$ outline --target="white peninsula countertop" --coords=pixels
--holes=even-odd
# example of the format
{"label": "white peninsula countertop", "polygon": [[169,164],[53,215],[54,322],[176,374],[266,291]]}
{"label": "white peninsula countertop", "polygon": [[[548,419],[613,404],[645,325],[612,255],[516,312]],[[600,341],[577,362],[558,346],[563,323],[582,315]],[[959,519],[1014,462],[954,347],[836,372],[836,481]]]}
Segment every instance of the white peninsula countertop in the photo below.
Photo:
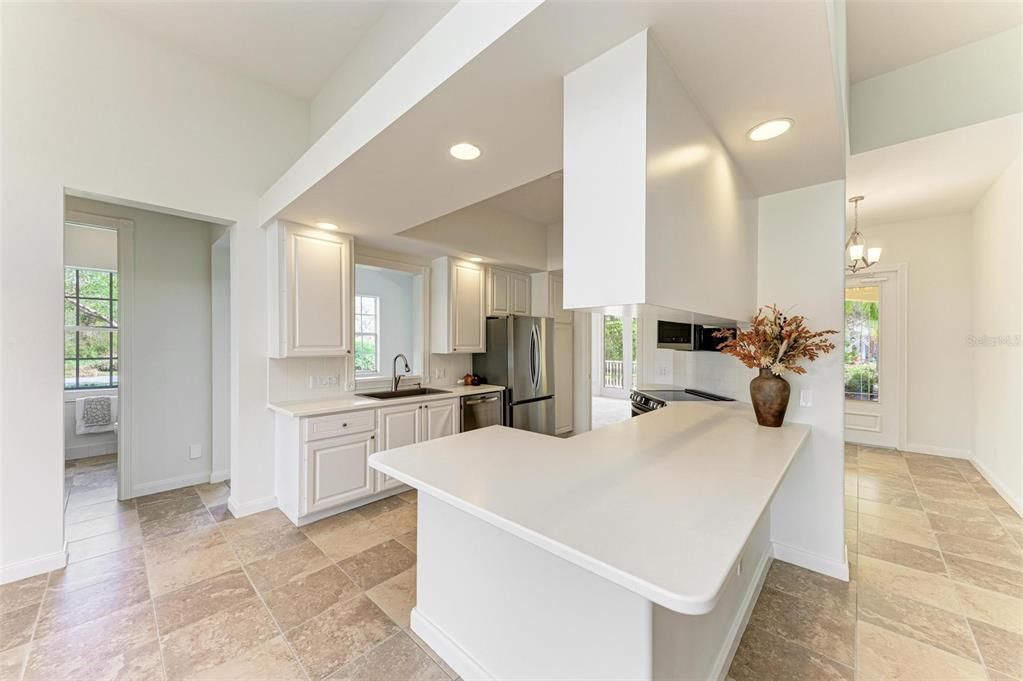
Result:
{"label": "white peninsula countertop", "polygon": [[[353,393],[345,393],[324,399],[268,402],[268,407],[272,410],[292,417],[303,417],[376,408],[392,405],[420,402],[437,399],[458,398],[469,395],[505,391],[503,386],[483,384],[478,386],[451,385],[443,386],[426,386],[444,391],[435,394],[411,396],[401,398],[381,399],[366,397]],[[370,388],[363,392],[382,392],[388,388]],[[413,386],[401,386],[405,389]]]}
{"label": "white peninsula countertop", "polygon": [[778,428],[758,427],[749,404],[683,402],[567,439],[496,426],[373,454],[371,467],[679,614],[698,615],[713,610],[741,553],[810,430],[807,425],[791,424]]}

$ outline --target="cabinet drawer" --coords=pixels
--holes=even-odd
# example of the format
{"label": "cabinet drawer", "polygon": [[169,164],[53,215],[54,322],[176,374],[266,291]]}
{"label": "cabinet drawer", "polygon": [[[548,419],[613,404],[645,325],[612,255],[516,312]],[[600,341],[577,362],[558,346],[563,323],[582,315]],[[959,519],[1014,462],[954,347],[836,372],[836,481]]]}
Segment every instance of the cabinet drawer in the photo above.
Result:
{"label": "cabinet drawer", "polygon": [[305,418],[303,437],[306,442],[337,436],[370,431],[375,429],[375,410],[362,411]]}

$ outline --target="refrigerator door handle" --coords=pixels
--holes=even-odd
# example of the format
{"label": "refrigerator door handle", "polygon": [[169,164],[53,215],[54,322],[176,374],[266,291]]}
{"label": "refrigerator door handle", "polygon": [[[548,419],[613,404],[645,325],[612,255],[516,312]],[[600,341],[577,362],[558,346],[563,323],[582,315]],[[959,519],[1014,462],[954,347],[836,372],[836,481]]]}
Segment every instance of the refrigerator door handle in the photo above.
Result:
{"label": "refrigerator door handle", "polygon": [[531,340],[533,359],[532,358],[534,368],[533,373],[533,392],[540,391],[540,328],[534,324]]}

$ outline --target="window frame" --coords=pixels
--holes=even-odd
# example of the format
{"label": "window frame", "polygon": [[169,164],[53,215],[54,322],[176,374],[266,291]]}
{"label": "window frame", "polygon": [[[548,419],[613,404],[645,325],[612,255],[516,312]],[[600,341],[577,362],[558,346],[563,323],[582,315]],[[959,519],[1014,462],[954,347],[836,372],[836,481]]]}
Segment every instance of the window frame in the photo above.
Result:
{"label": "window frame", "polygon": [[[356,293],[355,297],[354,334],[354,354],[357,355],[360,337],[373,337],[374,357],[375,368],[371,370],[359,369],[355,365],[355,377],[368,377],[381,375],[380,362],[380,297],[376,295]],[[374,321],[374,327],[375,331],[371,332],[360,331],[359,317],[372,317]],[[360,299],[372,299],[374,311],[372,315],[362,313]],[[353,357],[353,366],[356,361]]]}
{"label": "window frame", "polygon": [[[65,309],[68,301],[74,301],[75,317],[75,324],[68,325],[66,317],[64,327],[66,348],[67,333],[74,333],[74,356],[69,356],[64,351],[63,362],[66,368],[68,362],[75,362],[74,385],[67,384],[69,379],[65,376],[64,391],[106,390],[118,388],[120,383],[119,368],[119,354],[120,332],[118,317],[120,313],[119,278],[116,270],[112,270],[65,265],[65,290],[64,295]],[[81,324],[81,304],[83,300],[87,301],[91,300],[107,303],[110,311],[109,326],[93,326]],[[101,357],[83,357],[81,348],[82,332],[104,332],[108,334],[108,353]],[[83,360],[107,360],[107,383],[102,385],[82,385],[81,364]],[[81,295],[81,272],[99,272],[107,275],[107,297]],[[67,294],[66,282],[69,270],[74,272],[74,291],[72,295]]]}

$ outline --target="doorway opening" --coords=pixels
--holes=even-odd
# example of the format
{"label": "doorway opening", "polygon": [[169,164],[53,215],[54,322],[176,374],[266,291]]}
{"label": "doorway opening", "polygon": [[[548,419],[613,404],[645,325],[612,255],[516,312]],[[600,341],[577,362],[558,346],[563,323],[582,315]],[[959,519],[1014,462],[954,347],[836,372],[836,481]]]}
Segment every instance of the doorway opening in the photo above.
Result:
{"label": "doorway opening", "polygon": [[631,416],[631,406],[628,398],[637,377],[638,339],[638,318],[623,309],[592,314],[592,341],[594,366],[591,374],[597,379],[592,382],[592,426],[596,428],[626,419]]}
{"label": "doorway opening", "polygon": [[854,275],[846,277],[845,298],[844,391],[845,403],[845,441],[853,444],[894,449],[898,447],[902,433],[902,381],[903,305],[899,291],[900,271],[894,270],[872,272],[868,275]]}

